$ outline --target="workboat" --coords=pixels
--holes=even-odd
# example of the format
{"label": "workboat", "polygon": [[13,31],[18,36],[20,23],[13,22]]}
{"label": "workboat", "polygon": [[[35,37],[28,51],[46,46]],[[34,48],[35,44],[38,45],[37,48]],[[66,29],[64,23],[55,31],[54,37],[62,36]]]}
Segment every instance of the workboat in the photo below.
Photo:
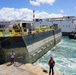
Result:
{"label": "workboat", "polygon": [[72,32],[70,33],[69,34],[69,39],[76,39],[76,32]]}
{"label": "workboat", "polygon": [[1,28],[0,31],[0,64],[2,64],[10,61],[10,59],[9,55],[11,51],[14,51],[16,53],[15,60],[16,62],[27,63],[33,63],[46,53],[48,51],[52,48],[58,43],[61,41],[61,35],[62,37],[61,32],[61,28],[58,26],[55,27],[54,25],[50,26],[44,25],[40,26],[36,26],[36,27],[31,23],[21,23],[20,25],[18,24],[13,25],[13,27],[11,28],[9,27],[5,28]]}

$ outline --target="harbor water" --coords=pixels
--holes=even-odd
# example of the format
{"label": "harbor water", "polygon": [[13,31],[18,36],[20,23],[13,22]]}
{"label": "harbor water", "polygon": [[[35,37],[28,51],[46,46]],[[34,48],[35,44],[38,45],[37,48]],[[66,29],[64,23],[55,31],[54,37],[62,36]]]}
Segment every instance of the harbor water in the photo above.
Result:
{"label": "harbor water", "polygon": [[62,38],[62,39],[60,43],[58,44],[53,48],[49,51],[47,53],[34,63],[35,64],[39,66],[44,68],[49,69],[48,62],[50,58],[50,57],[54,57],[53,58],[55,61],[55,65],[54,69],[55,71],[59,71],[63,73],[65,74],[63,75],[76,75],[76,40],[72,39],[70,39],[66,36],[65,36],[63,37]]}

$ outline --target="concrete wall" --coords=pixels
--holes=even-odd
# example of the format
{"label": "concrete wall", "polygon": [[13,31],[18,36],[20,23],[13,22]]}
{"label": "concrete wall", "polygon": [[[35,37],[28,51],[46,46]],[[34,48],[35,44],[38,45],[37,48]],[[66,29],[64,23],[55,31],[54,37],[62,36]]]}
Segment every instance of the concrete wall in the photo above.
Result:
{"label": "concrete wall", "polygon": [[61,35],[62,37],[61,33],[62,32],[58,33],[54,35],[49,37],[37,42],[32,44],[32,45],[27,46],[27,49],[29,53],[29,58],[31,63],[33,63],[34,62],[42,56],[48,51],[52,48],[58,43],[61,41]]}
{"label": "concrete wall", "polygon": [[28,63],[29,62],[28,57],[29,59],[28,53],[28,49],[27,51],[26,47],[21,47],[23,48],[17,48],[5,49],[5,53],[6,53],[5,57],[6,61],[5,59],[6,62],[10,61],[10,56],[8,55],[12,52],[10,51],[14,51],[16,55],[15,58],[16,63],[17,62]]}

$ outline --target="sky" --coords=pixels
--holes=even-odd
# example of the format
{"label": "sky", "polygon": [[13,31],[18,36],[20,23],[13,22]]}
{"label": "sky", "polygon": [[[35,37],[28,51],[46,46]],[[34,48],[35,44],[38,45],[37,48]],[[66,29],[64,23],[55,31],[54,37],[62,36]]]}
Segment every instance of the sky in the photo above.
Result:
{"label": "sky", "polygon": [[5,21],[10,20],[27,20],[32,21],[33,19],[33,10],[35,11],[34,15],[35,13],[35,18],[51,18],[55,17],[70,16],[76,16],[76,0],[0,0],[0,20],[2,21],[3,20],[7,20]]}

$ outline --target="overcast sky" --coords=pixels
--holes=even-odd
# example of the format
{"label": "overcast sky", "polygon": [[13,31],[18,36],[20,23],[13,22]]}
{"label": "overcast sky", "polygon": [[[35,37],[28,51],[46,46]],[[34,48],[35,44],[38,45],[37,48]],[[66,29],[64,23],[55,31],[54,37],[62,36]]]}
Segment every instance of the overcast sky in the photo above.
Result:
{"label": "overcast sky", "polygon": [[76,16],[76,0],[0,0],[0,20],[32,20],[33,18],[33,9],[35,12],[35,18],[50,18],[55,17],[70,16]]}

